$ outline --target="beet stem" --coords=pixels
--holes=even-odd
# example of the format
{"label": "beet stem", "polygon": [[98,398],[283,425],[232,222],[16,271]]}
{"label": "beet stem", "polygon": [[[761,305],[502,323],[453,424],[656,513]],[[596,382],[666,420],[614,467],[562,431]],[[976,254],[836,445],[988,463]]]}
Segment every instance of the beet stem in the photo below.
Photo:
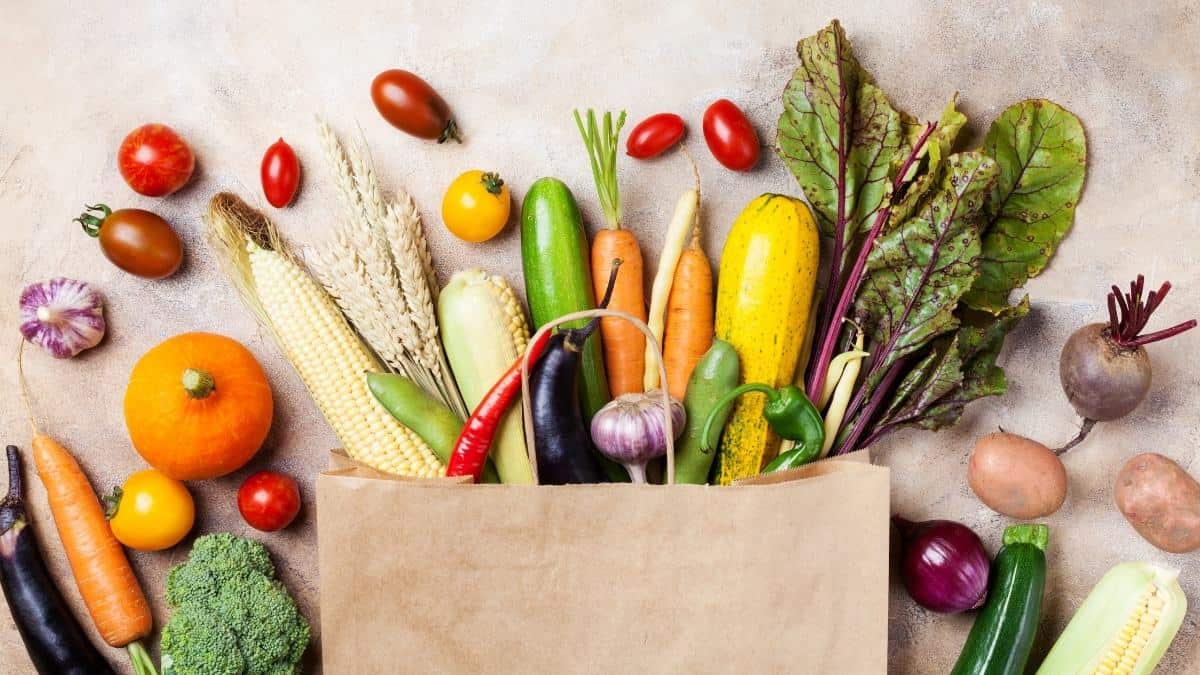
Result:
{"label": "beet stem", "polygon": [[1115,299],[1119,306],[1121,319],[1115,333],[1120,334],[1125,330],[1127,323],[1127,318],[1129,314],[1129,308],[1121,291],[1116,285],[1113,285],[1110,297]]}
{"label": "beet stem", "polygon": [[1139,336],[1132,340],[1128,341],[1128,346],[1136,348],[1148,344],[1166,339],[1187,331],[1197,326],[1197,321],[1193,319],[1162,330]]}
{"label": "beet stem", "polygon": [[1112,285],[1108,298],[1109,322],[1108,337],[1114,345],[1123,349],[1136,349],[1145,345],[1172,337],[1190,329],[1197,325],[1195,320],[1184,322],[1163,330],[1144,335],[1141,334],[1154,313],[1162,303],[1172,287],[1169,281],[1164,281],[1157,291],[1151,291],[1145,296],[1145,275],[1139,274],[1136,279],[1129,283],[1129,292],[1124,292],[1116,285]]}
{"label": "beet stem", "polygon": [[1076,436],[1067,443],[1053,452],[1057,455],[1061,455],[1068,451],[1083,441],[1088,435],[1096,424],[1096,420],[1088,418],[1084,418],[1081,426]]}

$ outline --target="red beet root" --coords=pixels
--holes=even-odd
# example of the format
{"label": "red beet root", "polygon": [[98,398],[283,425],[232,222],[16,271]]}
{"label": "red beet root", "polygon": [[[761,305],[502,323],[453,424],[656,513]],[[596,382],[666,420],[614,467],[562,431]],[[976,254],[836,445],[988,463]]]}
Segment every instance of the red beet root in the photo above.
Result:
{"label": "red beet root", "polygon": [[1143,299],[1145,280],[1140,274],[1124,295],[1115,284],[1108,296],[1109,323],[1090,324],[1077,330],[1065,344],[1060,357],[1060,376],[1062,387],[1072,405],[1083,419],[1083,424],[1077,437],[1057,452],[1061,454],[1084,439],[1096,422],[1120,418],[1136,409],[1148,393],[1151,383],[1151,364],[1144,345],[1171,337],[1195,327],[1198,323],[1193,319],[1153,333],[1142,333],[1152,314],[1165,298],[1171,287],[1168,281],[1156,292],[1152,291]]}

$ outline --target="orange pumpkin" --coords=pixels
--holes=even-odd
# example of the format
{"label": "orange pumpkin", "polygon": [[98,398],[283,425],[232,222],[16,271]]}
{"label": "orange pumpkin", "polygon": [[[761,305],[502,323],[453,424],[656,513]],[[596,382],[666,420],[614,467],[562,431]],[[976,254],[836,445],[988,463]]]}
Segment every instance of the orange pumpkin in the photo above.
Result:
{"label": "orange pumpkin", "polygon": [[150,465],[176,480],[207,479],[225,475],[240,468],[252,458],[266,438],[273,417],[273,403],[270,388],[262,367],[246,348],[231,338],[210,333],[194,332],[173,336],[148,351],[133,368],[124,398],[125,421],[133,444],[139,453]]}

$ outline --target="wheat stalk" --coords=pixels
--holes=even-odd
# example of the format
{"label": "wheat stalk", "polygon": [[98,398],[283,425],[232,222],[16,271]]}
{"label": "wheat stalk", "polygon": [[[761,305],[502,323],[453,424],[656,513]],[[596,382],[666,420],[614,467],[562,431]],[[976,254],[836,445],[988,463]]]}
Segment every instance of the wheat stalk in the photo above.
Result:
{"label": "wheat stalk", "polygon": [[321,140],[341,201],[349,217],[332,242],[315,252],[313,270],[369,344],[389,366],[407,376],[438,397],[465,419],[468,412],[449,369],[440,340],[434,306],[436,280],[417,210],[406,192],[400,193],[408,206],[407,219],[401,218],[401,212],[386,201],[364,145],[343,146],[327,123],[317,118]]}
{"label": "wheat stalk", "polygon": [[359,190],[354,155],[347,154],[327,123],[319,121],[322,144],[341,200],[349,216],[344,227],[340,229],[332,242],[315,252],[314,266],[320,281],[344,304],[342,308],[355,324],[363,323],[361,330],[371,346],[387,364],[398,370],[409,364],[400,358],[406,352],[413,353],[422,347],[420,335],[408,314],[407,304],[399,286],[395,266],[387,246],[373,222],[381,210],[378,203],[370,204]]}

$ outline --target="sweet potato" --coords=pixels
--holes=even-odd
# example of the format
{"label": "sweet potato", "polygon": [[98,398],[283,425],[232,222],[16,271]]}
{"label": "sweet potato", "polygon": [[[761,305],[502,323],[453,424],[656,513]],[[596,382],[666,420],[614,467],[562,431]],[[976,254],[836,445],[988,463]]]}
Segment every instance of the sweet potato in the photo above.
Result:
{"label": "sweet potato", "polygon": [[1174,553],[1187,553],[1200,548],[1200,484],[1174,461],[1155,453],[1144,453],[1129,460],[1118,474],[1114,494],[1119,510],[1143,538],[1161,550]]}

